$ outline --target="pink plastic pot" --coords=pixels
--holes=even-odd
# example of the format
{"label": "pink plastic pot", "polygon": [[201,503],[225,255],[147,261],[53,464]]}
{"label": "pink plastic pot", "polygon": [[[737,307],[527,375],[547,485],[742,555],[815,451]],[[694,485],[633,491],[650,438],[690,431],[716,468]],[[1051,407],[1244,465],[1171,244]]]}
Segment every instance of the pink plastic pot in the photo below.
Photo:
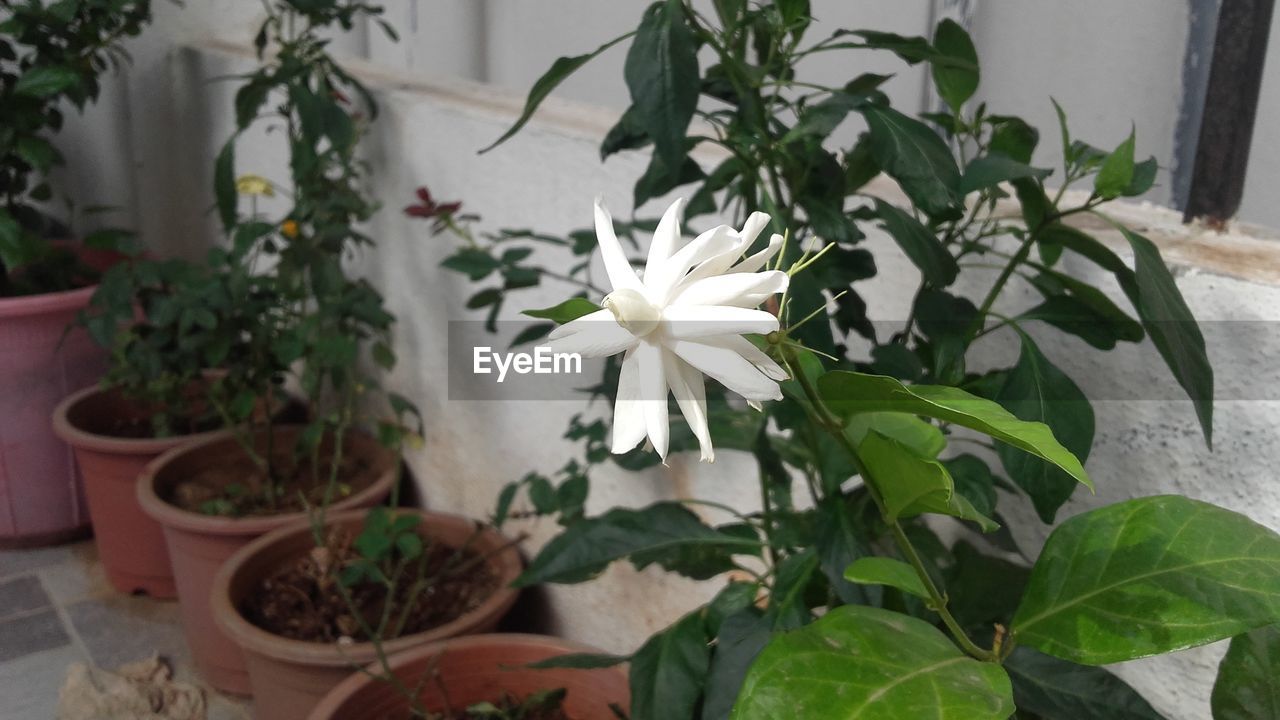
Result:
{"label": "pink plastic pot", "polygon": [[57,404],[73,390],[95,382],[107,369],[107,357],[82,328],[67,329],[81,309],[86,307],[97,286],[70,291],[0,299],[0,547],[22,547],[57,543],[87,534],[89,521],[82,483],[70,450],[51,430],[49,418]]}
{"label": "pink plastic pot", "polygon": [[[445,710],[445,694],[454,711],[480,702],[498,700],[504,691],[520,699],[541,690],[566,688],[564,712],[576,720],[617,720],[609,706],[613,704],[628,712],[630,701],[628,676],[624,665],[598,669],[531,669],[523,666],[565,654],[599,651],[554,637],[512,634],[466,636],[400,652],[390,659],[392,670],[407,688],[417,688],[420,699],[430,713]],[[409,703],[392,685],[356,671],[334,689],[313,709],[309,720],[382,720],[409,717]],[[433,672],[437,678],[419,682],[426,672]]]}
{"label": "pink plastic pot", "polygon": [[[171,561],[185,635],[198,671],[214,688],[243,696],[251,693],[244,655],[239,646],[216,625],[211,605],[214,578],[225,561],[238,550],[264,534],[306,518],[304,513],[238,518],[211,516],[183,510],[169,502],[175,485],[201,468],[221,463],[243,462],[244,452],[230,431],[222,431],[207,439],[182,445],[166,452],[146,466],[136,484],[137,499],[145,513],[160,524]],[[369,486],[331,505],[334,510],[371,507],[386,498],[398,478],[398,458],[369,435],[348,433],[346,451],[348,455],[363,455],[374,469],[377,480]],[[291,447],[302,430],[300,426],[276,428],[276,447]],[[258,451],[265,451],[265,438],[257,439]]]}
{"label": "pink plastic pot", "polygon": [[144,592],[154,598],[167,599],[177,597],[169,557],[160,525],[141,510],[136,493],[137,479],[147,464],[163,453],[182,444],[212,437],[214,432],[163,438],[122,438],[106,434],[119,418],[146,419],[150,414],[118,392],[94,386],[82,390],[66,398],[55,410],[53,421],[55,433],[72,447],[83,479],[100,559],[109,582],[118,590],[125,593]]}

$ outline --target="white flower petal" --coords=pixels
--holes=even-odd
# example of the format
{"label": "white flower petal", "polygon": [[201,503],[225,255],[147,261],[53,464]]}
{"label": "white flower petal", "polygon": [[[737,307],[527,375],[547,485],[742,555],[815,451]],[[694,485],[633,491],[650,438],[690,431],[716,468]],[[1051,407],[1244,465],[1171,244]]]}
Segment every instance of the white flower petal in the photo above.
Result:
{"label": "white flower petal", "polygon": [[755,211],[748,217],[740,234],[745,241],[745,246],[748,247],[753,243],[760,233],[770,222],[771,216],[763,212]]}
{"label": "white flower petal", "polygon": [[783,243],[783,236],[775,234],[771,237],[768,247],[745,259],[740,263],[726,272],[732,273],[753,273],[758,271],[777,254]]}
{"label": "white flower petal", "polygon": [[666,378],[683,416],[700,443],[700,460],[707,462],[714,462],[714,452],[708,424],[704,382],[702,375],[673,353],[665,350],[662,353]]}
{"label": "white flower petal", "polygon": [[663,309],[663,329],[668,337],[676,339],[693,339],[711,336],[750,333],[766,334],[779,328],[778,318],[764,311],[721,305],[672,305]]}
{"label": "white flower petal", "polygon": [[602,357],[612,355],[632,347],[638,342],[637,338],[619,324],[609,310],[599,310],[558,327],[548,336],[549,340],[546,344],[553,352],[566,352],[577,353],[585,357]]}
{"label": "white flower petal", "polygon": [[668,394],[668,387],[664,371],[662,358],[663,348],[654,342],[642,341],[635,350],[635,358],[639,366],[638,371],[640,387],[640,395],[647,435],[654,448],[664,461],[667,454],[669,439],[669,424],[667,398]]}
{"label": "white flower petal", "polygon": [[641,402],[639,371],[639,363],[633,350],[627,353],[623,361],[619,378],[617,398],[615,402],[611,452],[615,454],[625,453],[636,447],[646,436],[646,426],[643,406]]}
{"label": "white flower petal", "polygon": [[729,230],[730,234],[736,235],[736,239],[730,250],[705,261],[694,267],[680,282],[673,293],[673,296],[699,280],[728,272],[732,266],[751,245],[764,227],[768,224],[771,216],[760,212],[753,212],[747,220],[741,232]]}
{"label": "white flower petal", "polygon": [[683,289],[672,300],[673,305],[724,305],[747,308],[757,307],[770,296],[784,291],[787,287],[789,279],[786,273],[779,271],[768,271],[759,273],[738,273],[709,277],[686,286],[682,284]]}
{"label": "white flower petal", "polygon": [[749,340],[739,335],[726,335],[699,339],[699,343],[718,346],[736,352],[749,362],[770,379],[779,382],[789,379],[787,371]]}
{"label": "white flower petal", "polygon": [[683,198],[679,198],[668,207],[655,230],[649,249],[645,270],[645,284],[649,285],[649,280],[666,262],[675,252],[681,238],[679,217],[684,204]]}
{"label": "white flower petal", "polygon": [[666,346],[699,371],[717,380],[727,388],[749,400],[777,400],[782,398],[782,392],[778,384],[766,376],[740,354],[724,347],[687,340],[674,340]]}
{"label": "white flower petal", "polygon": [[729,226],[720,226],[699,236],[675,253],[654,274],[646,274],[645,283],[647,297],[657,306],[661,307],[667,304],[678,284],[694,266],[716,257],[732,251],[737,239]]}
{"label": "white flower petal", "polygon": [[612,218],[601,199],[597,197],[594,208],[595,226],[597,238],[606,272],[614,290],[625,289],[641,290],[642,284],[626,257],[614,231]]}

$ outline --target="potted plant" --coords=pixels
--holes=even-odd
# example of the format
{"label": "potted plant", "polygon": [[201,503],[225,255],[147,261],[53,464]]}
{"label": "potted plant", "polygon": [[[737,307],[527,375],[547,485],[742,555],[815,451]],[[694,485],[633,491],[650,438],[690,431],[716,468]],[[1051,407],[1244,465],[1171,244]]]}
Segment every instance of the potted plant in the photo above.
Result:
{"label": "potted plant", "polygon": [[[327,54],[322,33],[335,26],[350,28],[356,16],[377,16],[379,9],[358,3],[272,3],[258,39],[262,65],[246,77],[234,103],[238,132],[226,143],[215,164],[215,194],[230,246],[216,250],[210,262],[222,269],[244,345],[223,359],[205,397],[228,429],[219,436],[170,450],[151,463],[137,482],[139,503],[162,526],[173,565],[185,630],[199,670],[213,686],[232,692],[250,691],[240,648],[216,627],[210,608],[212,579],[224,560],[256,537],[305,517],[308,511],[374,506],[391,492],[399,477],[397,443],[421,429],[404,424],[417,413],[403,397],[378,393],[377,377],[360,367],[366,349],[380,367],[391,367],[390,331],[393,320],[375,288],[343,271],[344,255],[371,242],[358,228],[376,209],[363,191],[364,176],[356,152],[363,125],[376,110],[366,91]],[[289,208],[272,220],[257,211],[256,199],[277,187],[259,176],[236,176],[234,154],[239,133],[257,121],[273,125],[288,143],[290,158]],[[281,395],[287,379],[292,379],[307,402],[306,423],[286,424],[254,408]],[[254,197],[253,212],[243,217],[238,211],[239,195]]]}
{"label": "potted plant", "polygon": [[[628,50],[626,73],[633,103],[604,141],[605,154],[653,145],[649,169],[636,185],[636,205],[693,182],[689,203],[670,208],[657,225],[642,281],[624,254],[607,211],[596,209],[596,234],[610,286],[528,314],[541,318],[556,350],[615,353],[654,344],[677,371],[641,395],[626,377],[640,363],[653,378],[652,349],[609,363],[598,393],[616,399],[613,424],[578,416],[567,436],[586,441],[586,461],[566,465],[560,486],[536,471],[501,495],[501,508],[527,487],[535,512],[561,515],[566,528],[534,557],[518,584],[580,582],[622,559],[699,579],[724,578],[717,597],[650,638],[629,657],[632,720],[957,716],[1002,719],[1015,713],[1060,720],[1111,713],[1158,717],[1139,693],[1101,666],[1233,638],[1213,700],[1224,707],[1250,704],[1276,671],[1247,659],[1275,640],[1280,579],[1274,571],[1280,536],[1236,513],[1180,496],[1133,499],[1080,514],[1058,525],[1037,557],[1002,529],[1001,504],[1027,502],[1047,524],[1078,485],[1092,483],[1082,465],[1094,440],[1091,402],[1025,331],[1040,322],[1104,350],[1148,337],[1194,404],[1207,441],[1211,436],[1213,377],[1201,332],[1153,242],[1104,215],[1105,202],[1146,191],[1155,175],[1155,160],[1136,162],[1132,135],[1108,153],[1071,138],[1062,113],[1060,173],[1030,164],[1041,135],[1023,121],[969,102],[980,80],[977,53],[962,27],[944,20],[930,39],[854,29],[811,40],[807,3],[715,3],[709,12],[678,0],[651,3]],[[755,455],[761,496],[741,505],[677,500],[589,516],[581,511],[591,465],[612,460],[624,468],[652,467],[662,454],[696,449],[710,461],[715,444]],[[878,88],[887,78],[868,74],[834,86],[806,79],[799,62],[819,52],[893,52],[910,64],[927,63],[943,108],[921,120],[894,110]],[[921,274],[907,322],[882,335],[868,320],[857,283],[875,273],[874,257],[860,242],[863,223],[878,223]],[[680,345],[680,304],[661,289],[721,300],[701,310],[715,341]],[[1003,331],[1021,350],[1015,365],[982,372],[968,366],[972,346]],[[1114,276],[1132,311],[1063,269],[1068,252]],[[562,59],[537,83],[514,134],[558,81],[626,35],[587,55]],[[513,247],[468,246],[446,264],[457,269],[497,267]],[[685,244],[679,222],[721,208],[736,210],[734,221]],[[1078,215],[1113,228],[1134,255],[1132,265],[1072,220]],[[868,130],[838,153],[830,150],[829,134],[851,112],[863,116]],[[721,165],[707,173],[687,153],[703,141],[729,150]],[[960,273],[980,275],[989,263],[988,291],[970,300],[955,288]],[[1044,303],[1021,311],[1006,296],[1020,282],[1038,292]],[[691,430],[667,425],[668,412],[682,412]],[[566,244],[581,256],[593,251],[574,234]],[[870,181],[882,173],[896,183],[902,195]],[[487,295],[492,305],[507,299],[501,287]]]}
{"label": "potted plant", "polygon": [[[310,720],[356,720],[407,717],[440,720],[618,720],[630,704],[626,672],[620,667],[587,663],[574,666],[557,659],[600,657],[594,649],[561,639],[537,635],[495,634],[471,636],[435,643],[396,653],[389,662],[396,683],[379,681],[363,673],[353,674],[332,690],[310,714]],[[408,698],[402,689],[412,689]]]}
{"label": "potted plant", "polygon": [[488,526],[456,516],[412,510],[379,509],[328,514],[323,527],[306,521],[272,532],[240,550],[224,564],[213,585],[213,611],[219,626],[244,649],[256,713],[281,720],[306,717],[313,705],[356,669],[373,664],[381,674],[390,654],[438,640],[491,631],[516,600],[517,592],[511,585],[523,568],[515,544]]}
{"label": "potted plant", "polygon": [[70,0],[66,2],[7,4],[0,26],[0,349],[0,504],[8,508],[0,522],[0,545],[50,544],[83,533],[88,523],[79,476],[63,445],[48,428],[48,415],[68,389],[93,382],[105,369],[106,359],[83,330],[66,329],[88,302],[100,273],[116,258],[111,251],[129,240],[129,234],[115,229],[100,230],[76,242],[66,224],[52,219],[42,210],[54,193],[45,175],[62,160],[50,137],[61,128],[65,102],[81,109],[99,95],[99,74],[119,65],[125,56],[120,43],[140,33],[150,19],[149,1]]}

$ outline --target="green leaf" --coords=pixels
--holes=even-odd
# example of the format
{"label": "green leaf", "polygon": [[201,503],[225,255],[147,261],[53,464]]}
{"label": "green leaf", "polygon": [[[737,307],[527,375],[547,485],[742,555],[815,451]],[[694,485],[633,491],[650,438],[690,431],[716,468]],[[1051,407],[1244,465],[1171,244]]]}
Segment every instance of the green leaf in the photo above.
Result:
{"label": "green leaf", "polygon": [[546,72],[532,85],[522,112],[516,121],[501,137],[478,152],[485,153],[514,136],[530,119],[540,105],[553,90],[570,75],[595,57],[622,41],[632,36],[633,32],[625,34],[602,45],[590,53],[582,55],[558,58]]}
{"label": "green leaf", "polygon": [[595,575],[611,562],[634,554],[675,549],[684,546],[708,545],[748,553],[758,550],[759,542],[718,531],[706,525],[692,512],[679,503],[663,502],[638,510],[616,508],[600,516],[576,522],[547,544],[514,584],[524,587],[544,582],[563,583],[581,582]]}
{"label": "green leaf", "polygon": [[564,324],[599,310],[599,306],[584,298],[575,297],[553,306],[546,308],[522,311],[522,314],[535,318],[550,320],[558,324]]}
{"label": "green leaf", "polygon": [[848,420],[845,431],[847,435],[856,444],[861,444],[868,432],[873,431],[892,439],[906,446],[914,453],[923,458],[935,458],[946,446],[946,438],[941,429],[912,415],[893,412],[871,412],[854,415]]}
{"label": "green leaf", "polygon": [[1118,341],[1139,342],[1145,335],[1141,325],[1115,306],[1105,295],[1101,296],[1105,310],[1101,311],[1096,304],[1076,296],[1063,294],[1050,296],[1042,303],[1018,315],[1018,321],[1037,320],[1045,322],[1067,333],[1077,336],[1093,347],[1103,350],[1112,350]]}
{"label": "green leaf", "polygon": [[1039,137],[1038,131],[1020,118],[1012,116],[988,116],[987,121],[992,127],[988,150],[992,154],[1001,154],[1023,163],[1030,163],[1032,155],[1038,143]]}
{"label": "green leaf", "polygon": [[1057,465],[1079,481],[1092,489],[1093,485],[1077,458],[1057,441],[1048,427],[1042,423],[1021,421],[995,402],[977,397],[957,388],[946,386],[917,385],[907,386],[893,378],[845,371],[833,371],[825,374],[818,380],[819,392],[829,407],[845,416],[866,412],[900,412],[930,417],[966,427],[988,435]]}
{"label": "green leaf", "polygon": [[1214,720],[1261,720],[1280,717],[1280,628],[1273,624],[1236,636],[1231,642],[1227,652],[1221,663],[1211,698],[1211,705]]}
{"label": "green leaf", "polygon": [[956,492],[966,498],[977,512],[991,518],[995,511],[997,498],[995,490],[995,478],[987,464],[979,458],[969,454],[962,454],[942,461],[952,477]]}
{"label": "green leaf", "polygon": [[56,162],[60,161],[62,157],[58,150],[46,140],[34,136],[24,135],[17,140],[14,148],[19,157],[34,168],[37,172],[44,173]]}
{"label": "green leaf", "polygon": [[939,94],[954,112],[959,113],[965,101],[972,97],[979,83],[978,57],[971,38],[961,25],[950,19],[944,19],[937,25],[933,41],[934,48],[949,62],[932,62],[932,75]]}
{"label": "green leaf", "polygon": [[863,557],[851,564],[844,572],[845,579],[856,583],[886,585],[927,600],[931,598],[921,580],[912,567],[906,563],[896,559],[881,557]]}
{"label": "green leaf", "polygon": [[12,92],[16,95],[22,95],[43,98],[52,96],[69,90],[80,83],[80,74],[73,68],[62,66],[34,67],[21,75],[13,85]]}
{"label": "green leaf", "polygon": [[772,620],[753,606],[739,611],[725,619],[719,630],[707,679],[701,720],[728,720],[744,679],[752,663],[767,644],[772,634]]}
{"label": "green leaf", "polygon": [[968,720],[1003,720],[1014,712],[1009,679],[998,665],[980,662],[963,655],[949,639],[927,622],[894,612],[866,606],[845,606],[834,609],[812,625],[774,638],[751,666],[732,716],[733,720],[830,720],[834,718]]}
{"label": "green leaf", "polygon": [[1104,160],[1095,179],[1095,188],[1094,193],[1100,198],[1111,199],[1123,194],[1133,181],[1135,172],[1134,152],[1135,148],[1135,134],[1131,131],[1130,135],[1111,153]]}
{"label": "green leaf", "polygon": [[235,161],[235,145],[236,137],[234,136],[224,144],[215,161],[214,187],[217,207],[225,232],[230,233],[236,225],[237,219],[237,197],[234,171]]}
{"label": "green leaf", "polygon": [[1280,621],[1280,535],[1241,515],[1210,504],[1179,496],[1157,496],[1122,502],[1078,515],[1059,526],[1050,536],[1036,564],[1011,628],[1016,641],[1052,655],[1088,665],[1108,664],[1199,646]]}
{"label": "green leaf", "polygon": [[1134,304],[1145,329],[1174,376],[1193,402],[1207,444],[1212,448],[1212,425],[1214,376],[1207,354],[1203,335],[1154,243],[1139,234],[1118,226],[1135,253],[1135,277],[1132,283],[1121,285]]}
{"label": "green leaf", "polygon": [[441,262],[441,266],[464,274],[473,282],[480,280],[502,267],[502,263],[484,250],[479,248],[464,247],[458,249],[455,253]]}
{"label": "green leaf", "polygon": [[945,287],[955,281],[959,271],[956,261],[932,232],[909,214],[892,205],[877,198],[875,202],[876,213],[882,221],[882,225],[912,262],[920,269],[926,281],[936,287]]}
{"label": "green leaf", "polygon": [[1000,154],[992,154],[975,158],[968,164],[959,185],[959,192],[964,195],[983,189],[996,186],[1003,182],[1024,178],[1042,179],[1052,174],[1052,170],[1033,167]]}
{"label": "green leaf", "polygon": [[650,638],[636,653],[631,660],[629,675],[631,695],[631,720],[673,720],[692,719],[709,670],[710,652],[705,635],[703,618],[700,613],[691,613],[673,625]]}
{"label": "green leaf", "polygon": [[1127,197],[1131,197],[1141,195],[1151,188],[1154,184],[1159,165],[1153,156],[1146,160],[1136,164],[1131,181],[1121,194]]}
{"label": "green leaf", "polygon": [[806,108],[795,125],[783,138],[781,142],[785,144],[810,136],[826,138],[843,122],[849,113],[868,102],[868,97],[861,95],[853,95],[837,91],[825,99]]}
{"label": "green leaf", "polygon": [[858,108],[868,123],[872,155],[878,165],[888,174],[896,180],[915,205],[931,216],[938,216],[954,210],[959,203],[958,187],[960,179],[960,172],[946,143],[928,126],[888,107],[866,103]]}
{"label": "green leaf", "polygon": [[651,6],[644,16],[626,58],[624,73],[636,114],[636,121],[654,142],[656,155],[660,156],[666,167],[675,168],[681,165],[686,153],[685,135],[698,101],[700,77],[695,36],[685,19],[683,3],[678,0],[668,0]]}
{"label": "green leaf", "polygon": [[[1082,462],[1086,461],[1093,442],[1095,422],[1091,404],[1076,384],[1045,357],[1029,336],[1019,331],[1021,346],[1018,362],[1008,374],[996,400],[1021,420],[1042,423],[1048,426],[1057,440]],[[1052,523],[1058,509],[1070,498],[1076,487],[1076,479],[1054,465],[1006,445],[1001,445],[998,450],[1001,461],[1011,480],[1027,493],[1041,519],[1047,523]]]}
{"label": "green leaf", "polygon": [[930,513],[944,514],[975,522],[986,532],[999,528],[996,523],[978,513],[966,499],[954,492],[954,483],[944,465],[935,460],[918,456],[906,446],[877,432],[869,432],[859,447],[869,482],[879,490],[884,500],[886,519],[890,521]]}
{"label": "green leaf", "polygon": [[1165,720],[1138,692],[1112,673],[1102,668],[1080,665],[1037,652],[1025,647],[1018,647],[1003,664],[1012,682],[1014,700],[1019,710],[1031,713],[1044,720]]}

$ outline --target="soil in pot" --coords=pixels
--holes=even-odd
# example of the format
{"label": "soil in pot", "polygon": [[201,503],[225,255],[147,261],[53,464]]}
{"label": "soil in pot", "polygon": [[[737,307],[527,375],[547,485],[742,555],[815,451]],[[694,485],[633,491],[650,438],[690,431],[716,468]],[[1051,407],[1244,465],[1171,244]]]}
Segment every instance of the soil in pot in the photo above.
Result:
{"label": "soil in pot", "polygon": [[270,474],[244,452],[225,458],[217,464],[197,468],[175,483],[166,499],[181,510],[200,514],[238,518],[259,517],[301,512],[325,503],[331,473],[335,480],[329,502],[336,502],[359,492],[376,482],[385,469],[365,455],[343,453],[337,460],[337,470],[333,472],[334,454],[330,443],[324,443],[314,457],[308,454],[298,457],[293,443],[281,440],[271,448]]}
{"label": "soil in pot", "polygon": [[[504,692],[494,701],[485,701],[473,704],[463,709],[448,710],[437,713],[427,712],[425,716],[417,716],[422,720],[574,720],[563,710],[567,692],[565,688],[554,688],[533,693],[522,698],[518,698],[510,693]],[[404,720],[413,720],[414,715],[406,715]],[[625,715],[618,716],[625,719]]]}
{"label": "soil in pot", "polygon": [[[311,642],[363,642],[371,639],[364,628],[377,628],[387,618],[384,640],[425,632],[449,622],[478,607],[496,591],[500,580],[483,554],[465,547],[460,549],[417,535],[411,524],[402,528],[414,536],[381,534],[394,545],[379,562],[371,562],[367,555],[383,552],[378,534],[355,535],[344,526],[332,529],[324,547],[316,547],[261,581],[241,604],[241,613],[253,624],[280,637]],[[394,588],[389,592],[383,578],[394,579]],[[339,590],[339,583],[348,591],[346,599]],[[405,519],[418,520],[416,515],[400,515]]]}

